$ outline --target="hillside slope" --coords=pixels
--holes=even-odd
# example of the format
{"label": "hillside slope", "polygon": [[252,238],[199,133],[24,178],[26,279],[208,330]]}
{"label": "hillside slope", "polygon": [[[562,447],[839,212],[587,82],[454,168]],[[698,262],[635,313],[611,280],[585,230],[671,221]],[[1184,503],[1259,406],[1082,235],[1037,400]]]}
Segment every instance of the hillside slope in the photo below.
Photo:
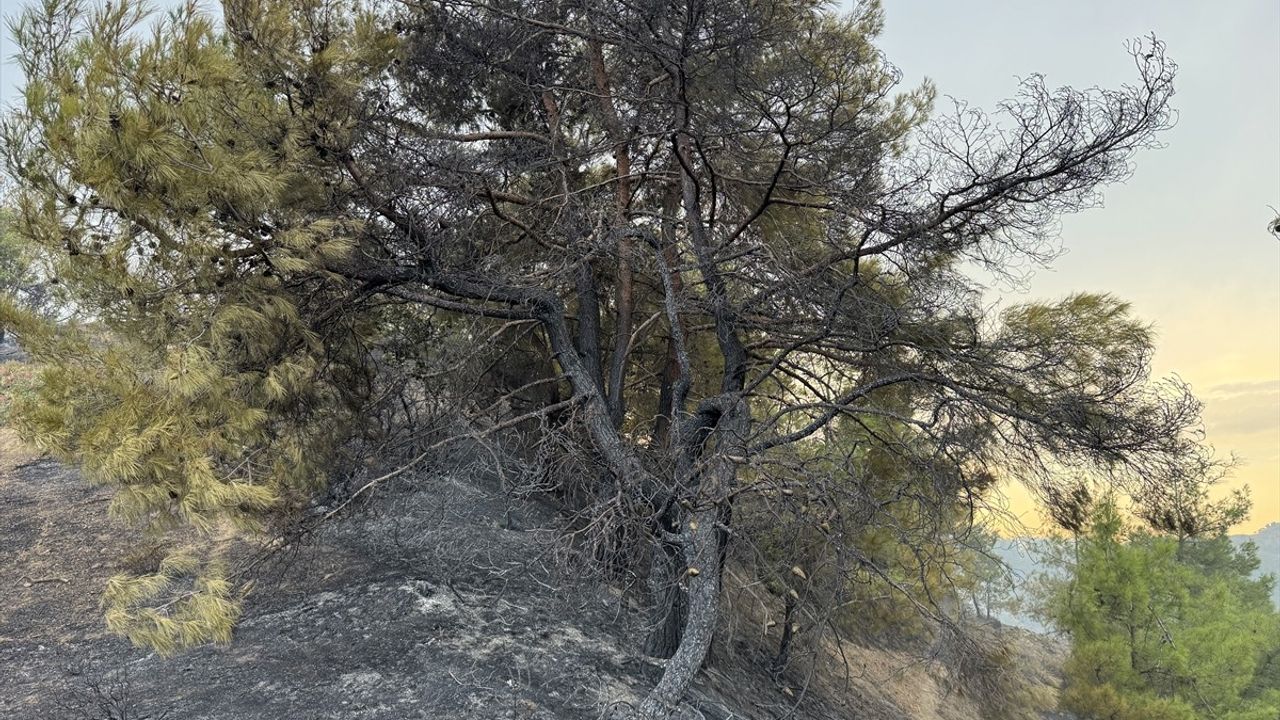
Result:
{"label": "hillside slope", "polygon": [[[614,587],[575,578],[550,557],[552,511],[445,472],[422,474],[379,495],[373,504],[337,523],[263,577],[229,648],[202,648],[166,660],[104,633],[97,601],[104,583],[140,538],[105,519],[107,493],[50,461],[23,455],[9,437],[0,437],[0,674],[0,718],[107,718],[99,706],[127,707],[131,718],[199,720],[481,718],[598,718],[612,703],[633,701],[656,681],[661,665],[630,653],[642,631],[640,613]],[[701,676],[685,710],[686,718],[817,718],[976,720],[985,716],[979,702],[946,692],[929,671],[930,663],[909,654],[849,646],[845,650],[856,669],[835,682],[833,672],[775,682],[765,673],[760,647],[740,638]],[[1022,644],[1019,664],[1051,695],[1054,675],[1052,647]]]}

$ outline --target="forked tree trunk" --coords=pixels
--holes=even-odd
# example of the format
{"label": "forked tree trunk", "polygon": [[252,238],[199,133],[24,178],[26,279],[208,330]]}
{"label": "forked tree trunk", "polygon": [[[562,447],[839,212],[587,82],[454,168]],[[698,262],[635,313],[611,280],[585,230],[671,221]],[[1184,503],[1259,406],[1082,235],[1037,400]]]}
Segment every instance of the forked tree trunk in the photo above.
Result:
{"label": "forked tree trunk", "polygon": [[639,720],[665,720],[671,716],[680,703],[693,679],[701,668],[710,648],[718,620],[718,607],[720,592],[720,574],[717,568],[720,552],[715,510],[704,510],[692,514],[692,528],[685,529],[683,558],[686,564],[683,581],[687,611],[678,646],[668,661],[661,679],[636,710]]}
{"label": "forked tree trunk", "polygon": [[[697,418],[687,418],[676,433],[675,446],[686,448],[677,464],[676,477],[682,481],[679,485],[698,490],[691,499],[696,510],[676,511],[678,526],[670,534],[681,547],[684,566],[676,572],[677,582],[673,586],[684,600],[683,624],[679,627],[678,642],[657,685],[638,707],[636,715],[640,720],[664,720],[672,715],[708,655],[717,626],[726,525],[731,520],[726,505],[736,483],[737,463],[744,452],[742,445],[749,419],[745,407],[729,394],[705,402]],[[702,445],[706,430],[712,430],[715,440],[714,454],[703,458]],[[659,628],[669,643],[674,618],[670,613]]]}

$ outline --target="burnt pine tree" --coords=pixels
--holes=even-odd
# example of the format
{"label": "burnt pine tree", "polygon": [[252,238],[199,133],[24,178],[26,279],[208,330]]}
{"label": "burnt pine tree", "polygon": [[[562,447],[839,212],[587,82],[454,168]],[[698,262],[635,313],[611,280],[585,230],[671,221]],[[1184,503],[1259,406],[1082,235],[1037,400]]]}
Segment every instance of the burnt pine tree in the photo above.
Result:
{"label": "burnt pine tree", "polygon": [[[150,573],[116,578],[106,592],[110,627],[164,651],[230,636],[241,588],[219,551],[230,527],[253,531],[298,508],[323,486],[336,449],[360,432],[395,366],[385,346],[431,343],[429,328],[466,318],[476,328],[533,327],[548,374],[525,379],[555,389],[511,421],[553,415],[560,432],[584,439],[599,478],[574,494],[599,558],[647,577],[654,620],[648,651],[671,658],[637,717],[668,717],[704,660],[719,622],[726,561],[763,571],[764,536],[782,529],[808,541],[807,568],[782,556],[791,601],[818,602],[853,572],[888,574],[853,541],[867,532],[952,522],[1006,477],[1055,495],[1055,477],[1094,472],[1123,487],[1166,476],[1198,451],[1198,405],[1179,382],[1150,380],[1151,332],[1112,296],[1082,294],[990,313],[963,267],[973,263],[996,273],[1053,259],[1058,216],[1096,204],[1101,186],[1127,177],[1133,155],[1169,126],[1174,67],[1156,40],[1133,45],[1134,83],[1116,90],[1052,89],[1033,75],[992,116],[961,104],[935,113],[931,87],[899,91],[897,72],[874,46],[882,10],[872,1],[843,16],[810,0],[677,0],[639,3],[458,0],[357,4],[327,0],[226,0],[218,22],[187,6],[155,22],[132,0],[92,8],[74,0],[48,0],[15,21],[24,104],[4,122],[4,168],[16,179],[15,232],[44,256],[90,325],[48,329],[9,306],[2,316],[47,363],[40,399],[22,413],[27,435],[117,489],[111,511],[161,532],[193,527],[204,548],[175,551]],[[888,498],[912,498],[910,513],[889,513]]]}

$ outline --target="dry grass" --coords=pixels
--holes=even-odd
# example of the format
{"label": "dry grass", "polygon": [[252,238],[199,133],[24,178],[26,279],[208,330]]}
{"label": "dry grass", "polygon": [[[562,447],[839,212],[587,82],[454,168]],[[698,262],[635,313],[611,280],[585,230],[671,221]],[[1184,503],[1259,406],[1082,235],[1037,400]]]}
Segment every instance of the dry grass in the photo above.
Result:
{"label": "dry grass", "polygon": [[20,465],[29,462],[37,457],[37,453],[23,443],[12,429],[0,426],[0,477],[5,477],[15,468]]}
{"label": "dry grass", "polygon": [[0,427],[7,424],[13,407],[18,400],[34,395],[38,372],[38,368],[34,363],[24,362],[0,362]]}
{"label": "dry grass", "polygon": [[[995,627],[983,624],[967,624],[964,631],[975,645],[970,649],[988,655],[997,662],[980,678],[966,677],[941,645],[903,639],[893,642],[870,642],[851,637],[838,638],[818,627],[819,637],[800,637],[794,660],[785,676],[778,678],[779,688],[796,699],[812,693],[825,698],[856,698],[860,701],[854,716],[880,718],[874,709],[890,709],[886,716],[914,720],[1027,720],[1039,717],[1056,706],[1059,689],[1062,649],[1055,640],[1012,627]],[[729,620],[739,637],[753,637],[758,658],[777,652],[782,614],[781,601],[757,583],[745,582],[745,578],[731,569],[725,573]],[[814,617],[802,617],[803,635],[813,632]]]}

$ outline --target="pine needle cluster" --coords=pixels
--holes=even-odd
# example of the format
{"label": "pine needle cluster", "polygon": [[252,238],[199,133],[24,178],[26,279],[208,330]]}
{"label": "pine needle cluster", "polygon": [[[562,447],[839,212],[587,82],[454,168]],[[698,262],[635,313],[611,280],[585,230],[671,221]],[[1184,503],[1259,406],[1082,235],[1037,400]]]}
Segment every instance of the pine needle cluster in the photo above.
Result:
{"label": "pine needle cluster", "polygon": [[[99,5],[52,0],[21,15],[14,28],[24,74],[23,108],[4,121],[5,162],[18,179],[12,230],[49,260],[50,281],[62,285],[76,319],[55,328],[13,302],[0,301],[0,323],[17,329],[25,346],[45,363],[39,390],[18,408],[18,426],[26,437],[58,457],[80,465],[88,479],[114,487],[111,514],[144,529],[171,550],[154,571],[116,576],[104,596],[109,627],[164,653],[210,639],[225,642],[238,615],[239,582],[227,573],[228,536],[236,531],[257,530],[300,506],[323,482],[336,448],[349,433],[369,389],[368,344],[380,331],[377,313],[359,313],[362,289],[328,270],[351,259],[355,227],[332,179],[359,88],[392,59],[395,45],[350,14],[340,22],[326,3],[227,3],[229,29],[253,27],[257,40],[235,43],[192,3],[156,20],[139,1]],[[325,47],[301,44],[307,23],[331,23],[332,39]]]}

